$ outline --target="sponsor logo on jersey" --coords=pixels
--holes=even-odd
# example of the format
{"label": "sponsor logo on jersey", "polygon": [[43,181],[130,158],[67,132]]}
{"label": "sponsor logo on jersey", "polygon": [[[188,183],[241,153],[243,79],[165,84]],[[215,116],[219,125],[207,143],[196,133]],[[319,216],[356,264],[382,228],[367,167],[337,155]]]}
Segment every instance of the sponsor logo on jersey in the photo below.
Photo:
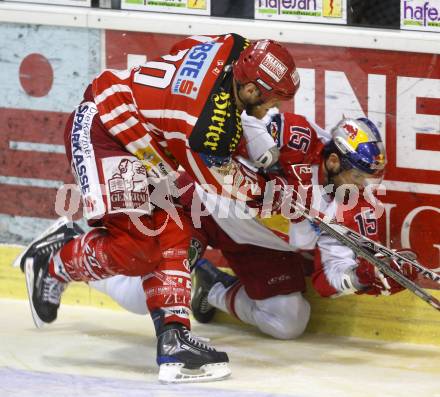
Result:
{"label": "sponsor logo on jersey", "polygon": [[285,65],[277,58],[271,53],[269,52],[264,58],[258,67],[261,69],[277,82],[280,82],[286,73],[288,69],[286,65]]}
{"label": "sponsor logo on jersey", "polygon": [[278,129],[277,122],[273,121],[271,121],[268,127],[269,132],[272,138],[276,141],[278,137]]}
{"label": "sponsor logo on jersey", "polygon": [[90,130],[94,115],[98,112],[95,105],[80,104],[77,109],[74,116],[71,138],[72,162],[72,167],[76,176],[77,182],[79,185],[83,194],[86,194],[90,192],[89,178],[85,159],[90,159],[92,155],[92,150],[90,138]]}
{"label": "sponsor logo on jersey", "polygon": [[[294,176],[295,175],[301,186],[306,186],[310,185],[312,177],[312,170],[309,164],[293,164],[295,165],[291,165],[291,169]],[[303,184],[306,183],[306,185]]]}
{"label": "sponsor logo on jersey", "polygon": [[173,94],[186,96],[196,100],[199,93],[200,88],[212,62],[221,46],[219,43],[212,42],[210,43],[204,43],[197,45],[191,49],[185,57],[174,78],[171,89]]}
{"label": "sponsor logo on jersey", "polygon": [[212,115],[210,119],[211,122],[207,128],[206,139],[203,145],[207,148],[211,149],[212,153],[216,151],[218,146],[218,141],[220,141],[221,137],[226,134],[225,126],[226,120],[230,118],[231,116],[229,109],[229,107],[231,100],[231,94],[224,92],[214,95],[213,98],[214,106]]}
{"label": "sponsor logo on jersey", "polygon": [[187,250],[185,249],[175,248],[171,248],[166,250],[162,253],[162,254],[165,259],[179,259],[183,257],[186,258],[187,254]]}
{"label": "sponsor logo on jersey", "polygon": [[[283,141],[284,137],[283,131],[284,127],[284,118],[278,113],[272,117],[272,121],[270,123],[267,127],[268,132],[276,143],[278,147],[284,145],[284,141]],[[282,145],[281,142],[283,142],[283,143]]]}
{"label": "sponsor logo on jersey", "polygon": [[141,162],[137,160],[133,161],[127,158],[123,158],[119,162],[116,168],[112,170],[112,177],[108,181],[108,187],[110,206],[110,210],[131,209],[135,209],[139,207],[148,208],[147,212],[151,212],[148,187],[148,182],[145,168]]}
{"label": "sponsor logo on jersey", "polygon": [[[205,140],[202,145],[213,153],[217,151],[219,144],[219,142],[226,133],[226,124],[229,119],[234,116],[234,115],[231,115],[231,95],[225,92],[222,92],[213,96],[213,100],[214,106],[212,115],[210,119],[210,123],[207,128],[207,132],[205,134]],[[232,111],[235,112],[235,133],[231,138],[229,145],[229,153],[234,152],[242,136],[242,127],[240,114],[235,107]]]}

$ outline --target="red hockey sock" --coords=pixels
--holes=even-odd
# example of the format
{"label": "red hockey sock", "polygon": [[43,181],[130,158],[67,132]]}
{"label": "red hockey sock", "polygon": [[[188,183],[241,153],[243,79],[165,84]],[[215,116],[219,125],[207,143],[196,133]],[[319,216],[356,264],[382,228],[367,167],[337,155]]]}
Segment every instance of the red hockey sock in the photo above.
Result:
{"label": "red hockey sock", "polygon": [[143,285],[146,295],[148,310],[152,313],[160,309],[164,314],[163,324],[174,322],[178,322],[190,328],[190,322],[189,318],[190,310],[191,288],[191,281],[189,267],[183,264],[188,262],[185,255],[181,260],[166,260],[158,268],[148,275],[143,277]]}
{"label": "red hockey sock", "polygon": [[158,241],[162,260],[158,266],[149,274],[143,277],[143,285],[146,295],[148,310],[152,313],[159,310],[164,313],[163,324],[174,322],[178,322],[190,328],[189,313],[190,315],[191,281],[188,254],[192,232],[192,228],[186,217],[182,214],[183,231],[172,220],[167,218],[165,213],[155,215],[156,227],[162,226],[163,222],[167,222],[165,229],[158,237]]}

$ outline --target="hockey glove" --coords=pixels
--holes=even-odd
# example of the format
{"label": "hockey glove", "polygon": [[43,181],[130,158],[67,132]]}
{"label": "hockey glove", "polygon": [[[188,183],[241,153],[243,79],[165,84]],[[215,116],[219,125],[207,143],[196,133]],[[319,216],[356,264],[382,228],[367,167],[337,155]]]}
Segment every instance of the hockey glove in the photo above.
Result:
{"label": "hockey glove", "polygon": [[[373,265],[368,262],[363,258],[359,258],[358,261],[359,264],[355,270],[356,275],[360,284],[364,286],[364,289],[359,290],[357,294],[382,295],[391,295],[399,292],[405,289],[393,279],[385,275],[381,272]],[[387,261],[392,268],[398,271],[407,278],[413,281],[417,278],[418,274],[416,270],[411,264],[407,262],[400,264],[393,260],[382,258],[380,258]],[[407,249],[402,250],[396,250],[402,255],[410,259],[416,259],[417,255],[414,251]]]}
{"label": "hockey glove", "polygon": [[[306,208],[310,208],[312,200],[312,172],[309,164],[284,164],[280,162],[281,171],[279,176],[269,174],[269,177],[273,180],[275,180],[280,187],[280,194],[277,196],[278,202],[274,207],[284,215],[288,216],[295,211],[295,202]],[[303,217],[295,217],[290,219],[295,222],[303,221]]]}

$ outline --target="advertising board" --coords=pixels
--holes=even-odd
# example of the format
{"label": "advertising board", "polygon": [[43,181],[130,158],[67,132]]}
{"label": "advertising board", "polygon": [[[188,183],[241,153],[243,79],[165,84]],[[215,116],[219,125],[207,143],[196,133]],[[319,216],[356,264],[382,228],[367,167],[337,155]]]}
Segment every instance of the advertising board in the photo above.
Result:
{"label": "advertising board", "polygon": [[400,10],[400,23],[401,29],[410,30],[440,32],[440,0],[401,0]]}
{"label": "advertising board", "polygon": [[121,9],[131,10],[148,11],[164,12],[188,14],[205,15],[210,15],[211,8],[210,4],[210,0],[121,0]]}
{"label": "advertising board", "polygon": [[77,6],[90,7],[91,5],[91,0],[6,0],[6,2],[30,3],[41,4],[59,5],[64,6]]}
{"label": "advertising board", "polygon": [[255,19],[261,19],[303,22],[310,22],[334,24],[347,24],[347,0],[255,0]]}
{"label": "advertising board", "polygon": [[[440,263],[440,237],[438,230],[440,217],[440,65],[435,54],[299,44],[287,44],[297,64],[301,78],[301,87],[293,103],[284,104],[283,110],[303,114],[324,127],[330,128],[344,115],[350,117],[369,117],[378,125],[386,143],[388,162],[385,184],[388,189],[386,195],[380,197],[386,206],[381,220],[382,240],[392,247],[410,247],[419,252],[422,261],[436,265]],[[48,49],[34,41],[24,41],[12,65],[5,63],[9,70],[1,85],[7,89],[0,100],[0,119],[3,126],[1,145],[3,167],[0,171],[0,193],[3,204],[0,214],[16,219],[34,217],[46,219],[54,217],[53,204],[56,186],[53,181],[70,181],[68,166],[61,152],[63,124],[71,109],[81,98],[82,92],[92,75],[99,72],[99,35],[91,30],[83,37],[75,30],[65,31],[60,42],[71,46],[73,53],[62,52],[59,58],[46,53]],[[106,31],[103,50],[103,67],[124,69],[167,52],[180,37],[175,35],[118,31]],[[33,87],[25,81],[25,66],[20,67],[28,55],[37,53],[44,54],[53,71],[53,77],[40,78],[42,87]],[[2,33],[26,36],[29,32],[3,29]],[[37,57],[32,62],[46,63]],[[53,88],[47,91],[50,81]],[[30,143],[26,148],[21,142]],[[47,31],[53,37],[55,31]]]}

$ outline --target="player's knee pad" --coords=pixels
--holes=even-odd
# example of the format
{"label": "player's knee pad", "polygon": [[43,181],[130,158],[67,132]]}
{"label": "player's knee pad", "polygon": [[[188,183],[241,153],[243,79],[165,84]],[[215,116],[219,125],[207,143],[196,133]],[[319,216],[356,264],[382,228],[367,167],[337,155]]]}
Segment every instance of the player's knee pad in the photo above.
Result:
{"label": "player's knee pad", "polygon": [[302,335],[308,323],[310,316],[310,305],[300,292],[296,292],[288,295],[281,295],[262,300],[256,302],[257,309],[261,315],[257,316],[258,327],[261,331],[275,338],[287,340],[296,338]]}
{"label": "player's knee pad", "polygon": [[[114,273],[132,276],[141,276],[147,274],[156,268],[162,259],[162,257],[156,237],[152,237],[138,229],[127,214],[119,214],[106,217],[104,223],[108,236],[105,242],[105,251],[108,257],[116,268]],[[153,229],[151,217],[142,217],[142,223],[148,226]]]}

